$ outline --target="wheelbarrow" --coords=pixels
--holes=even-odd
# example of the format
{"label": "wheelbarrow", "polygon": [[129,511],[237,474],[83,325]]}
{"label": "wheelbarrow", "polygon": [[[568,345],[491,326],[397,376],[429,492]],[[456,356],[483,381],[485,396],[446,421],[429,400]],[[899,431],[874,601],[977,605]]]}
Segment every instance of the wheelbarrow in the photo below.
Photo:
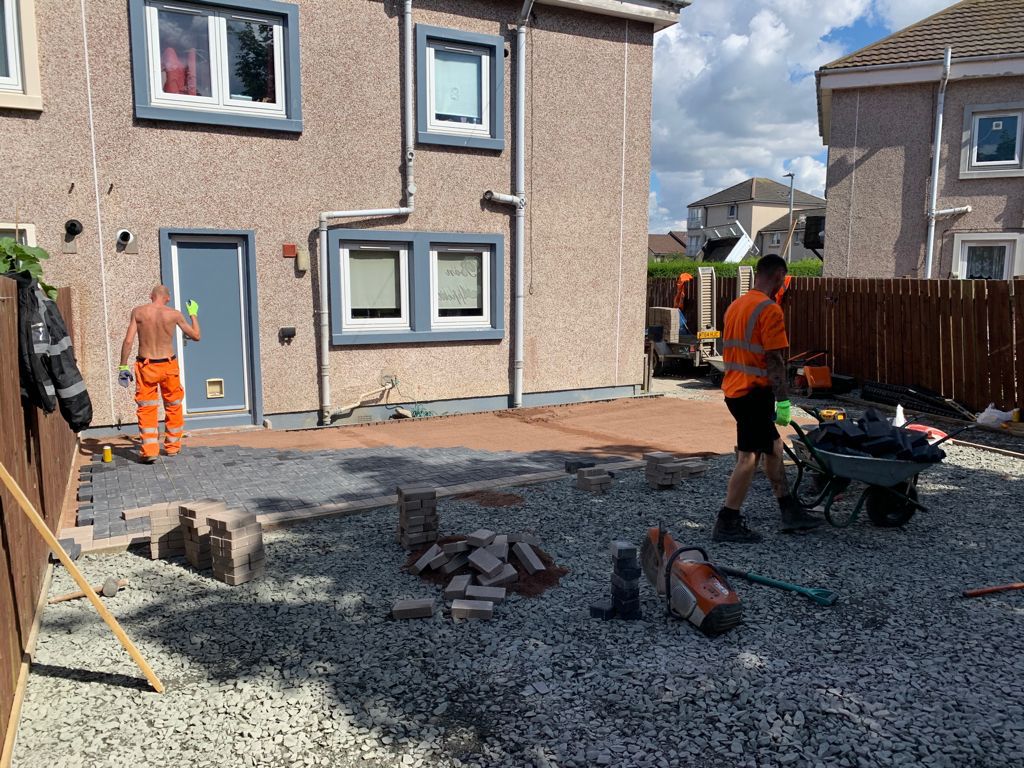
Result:
{"label": "wheelbarrow", "polygon": [[[904,526],[918,510],[927,512],[927,508],[920,503],[916,487],[919,475],[933,464],[894,459],[854,456],[825,451],[815,447],[799,424],[793,421],[792,426],[799,440],[791,446],[784,444],[784,450],[797,466],[797,476],[791,491],[803,506],[814,508],[821,507],[826,520],[835,527],[848,527],[856,521],[864,509],[874,526],[891,528]],[[844,516],[833,513],[833,504],[854,481],[865,484],[852,512]],[[801,483],[811,477],[816,480],[816,488],[809,494],[801,493]],[[939,445],[973,426],[969,425],[950,434],[934,445]],[[805,409],[817,417],[817,413],[812,409]]]}

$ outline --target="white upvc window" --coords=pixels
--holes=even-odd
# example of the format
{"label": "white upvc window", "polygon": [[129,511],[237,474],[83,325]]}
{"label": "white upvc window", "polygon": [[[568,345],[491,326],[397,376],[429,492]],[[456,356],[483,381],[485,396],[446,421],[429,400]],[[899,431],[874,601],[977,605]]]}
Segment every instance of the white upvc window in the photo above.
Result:
{"label": "white upvc window", "polygon": [[12,238],[22,245],[32,246],[36,246],[35,230],[35,226],[31,224],[20,223],[16,224],[7,222],[0,222],[0,238]]}
{"label": "white upvc window", "polygon": [[466,245],[434,245],[430,251],[432,328],[480,328],[491,327],[491,269],[492,253],[489,247]]}
{"label": "white upvc window", "polygon": [[431,132],[480,137],[489,137],[491,133],[490,117],[491,111],[491,57],[489,48],[440,40],[430,40],[426,47],[427,129]]}
{"label": "white upvc window", "polygon": [[196,110],[284,118],[286,114],[285,50],[282,19],[278,17],[171,2],[151,2],[146,5],[146,27],[151,101],[153,105]]}
{"label": "white upvc window", "polygon": [[21,93],[23,89],[21,70],[18,13],[16,0],[0,0],[0,91],[16,93]]}
{"label": "white upvc window", "polygon": [[953,277],[963,279],[1006,279],[1024,273],[1024,263],[1020,255],[1024,244],[1024,235],[1012,232],[991,232],[987,233],[958,233],[954,235]]}
{"label": "white upvc window", "polygon": [[771,232],[770,235],[770,246],[780,246],[782,243],[782,237],[781,232]]}
{"label": "white upvc window", "polygon": [[734,203],[728,206],[728,220],[735,220],[737,216],[737,207]]}
{"label": "white upvc window", "polygon": [[688,228],[699,228],[703,227],[703,208],[691,208],[688,212]]}
{"label": "white upvc window", "polygon": [[1024,111],[1008,111],[997,113],[974,113],[973,118],[971,145],[971,165],[982,168],[991,167],[999,167],[1020,168],[1021,161],[1022,126],[1024,126]]}
{"label": "white upvc window", "polygon": [[394,330],[409,330],[410,324],[408,244],[372,243],[347,243],[341,250],[343,318],[343,329],[353,331]]}

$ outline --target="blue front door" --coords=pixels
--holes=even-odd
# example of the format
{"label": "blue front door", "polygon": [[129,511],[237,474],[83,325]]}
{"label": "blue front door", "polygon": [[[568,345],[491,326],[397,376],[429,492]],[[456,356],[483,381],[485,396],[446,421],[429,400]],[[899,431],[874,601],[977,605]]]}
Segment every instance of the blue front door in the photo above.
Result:
{"label": "blue front door", "polygon": [[180,365],[185,392],[185,416],[197,417],[252,413],[252,361],[248,359],[249,315],[247,305],[245,245],[241,238],[181,235],[172,239],[173,300],[176,308],[183,310],[191,298],[198,302],[201,341],[190,342],[179,333],[178,343]]}

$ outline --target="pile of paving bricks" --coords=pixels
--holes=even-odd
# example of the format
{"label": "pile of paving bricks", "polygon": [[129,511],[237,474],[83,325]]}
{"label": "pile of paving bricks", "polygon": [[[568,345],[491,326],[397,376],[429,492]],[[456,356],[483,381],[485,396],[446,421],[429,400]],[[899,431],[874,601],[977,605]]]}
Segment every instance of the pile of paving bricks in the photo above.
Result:
{"label": "pile of paving bricks", "polygon": [[645,476],[650,487],[659,490],[674,488],[684,477],[692,477],[702,475],[707,471],[707,463],[704,459],[696,458],[681,458],[667,452],[657,451],[644,454],[644,458],[646,462]]}
{"label": "pile of paving bricks", "polygon": [[639,599],[639,585],[641,573],[636,546],[626,541],[612,541],[611,546],[611,554],[613,569],[611,577],[611,596],[591,605],[590,612],[592,618],[634,620],[642,618]]}
{"label": "pile of paving bricks", "polygon": [[242,510],[225,509],[211,512],[206,517],[210,530],[209,537],[213,574],[215,578],[231,586],[243,584],[262,574],[265,561],[261,524],[257,521],[255,513]]}
{"label": "pile of paving bricks", "polygon": [[605,469],[598,467],[587,467],[578,469],[576,473],[576,487],[582,490],[600,494],[606,493],[610,489],[612,482],[612,475]]}
{"label": "pile of paving bricks", "polygon": [[419,545],[437,540],[439,521],[436,507],[437,501],[436,489],[427,486],[407,487],[398,486],[397,490],[399,513],[399,521],[397,537],[404,549],[409,550]]}
{"label": "pile of paving bricks", "polygon": [[[493,617],[494,606],[505,599],[508,587],[518,581],[521,571],[530,576],[546,571],[546,567],[534,548],[540,543],[536,537],[525,533],[499,534],[487,529],[480,529],[463,538],[458,538],[444,544],[434,543],[411,565],[411,570],[419,576],[431,571],[451,577],[444,589],[443,598],[450,602],[451,616],[455,619],[489,619]],[[400,600],[392,607],[392,616],[397,619],[430,617],[434,612],[436,602],[432,599],[419,600]]]}
{"label": "pile of paving bricks", "polygon": [[210,512],[226,509],[226,505],[222,502],[200,501],[198,502],[187,502],[180,505],[180,521],[183,532],[185,554],[189,563],[197,570],[207,570],[212,568],[212,560],[210,540],[210,527],[208,523],[208,516]]}
{"label": "pile of paving bricks", "polygon": [[150,555],[152,559],[171,559],[185,556],[185,544],[184,533],[180,520],[180,504],[176,502],[151,505],[138,511],[148,511],[150,526]]}

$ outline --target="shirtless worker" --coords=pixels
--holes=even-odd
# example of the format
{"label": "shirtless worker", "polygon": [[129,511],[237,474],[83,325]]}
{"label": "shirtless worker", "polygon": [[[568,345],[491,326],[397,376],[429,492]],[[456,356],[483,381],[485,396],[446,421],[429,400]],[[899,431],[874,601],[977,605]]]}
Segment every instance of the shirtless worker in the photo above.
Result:
{"label": "shirtless worker", "polygon": [[783,311],[774,298],[787,283],[787,264],[780,256],[768,255],[757,261],[753,289],[731,304],[726,313],[723,341],[724,375],[722,386],[726,404],[737,423],[737,462],[729,482],[725,503],[717,516],[712,535],[713,542],[755,543],[761,541],[761,535],[747,526],[740,510],[762,457],[765,471],[781,511],[781,531],[786,532],[811,529],[823,524],[823,520],[810,514],[790,493],[784,470],[782,440],[775,425],[788,426],[791,420],[791,406],[788,393],[785,351],[789,344],[785,328]]}
{"label": "shirtless worker", "polygon": [[117,383],[126,388],[132,383],[133,376],[128,360],[136,335],[138,335],[138,353],[134,367],[134,377],[136,384],[137,417],[141,441],[141,458],[144,463],[153,463],[159,454],[158,405],[158,391],[163,400],[166,420],[164,443],[165,452],[169,456],[179,454],[184,427],[183,406],[184,390],[181,383],[174,347],[175,328],[180,328],[187,338],[199,342],[198,303],[191,299],[185,306],[192,325],[185,320],[182,313],[168,306],[170,294],[166,286],[158,285],[151,291],[151,303],[138,306],[132,310],[127,331],[122,345]]}

